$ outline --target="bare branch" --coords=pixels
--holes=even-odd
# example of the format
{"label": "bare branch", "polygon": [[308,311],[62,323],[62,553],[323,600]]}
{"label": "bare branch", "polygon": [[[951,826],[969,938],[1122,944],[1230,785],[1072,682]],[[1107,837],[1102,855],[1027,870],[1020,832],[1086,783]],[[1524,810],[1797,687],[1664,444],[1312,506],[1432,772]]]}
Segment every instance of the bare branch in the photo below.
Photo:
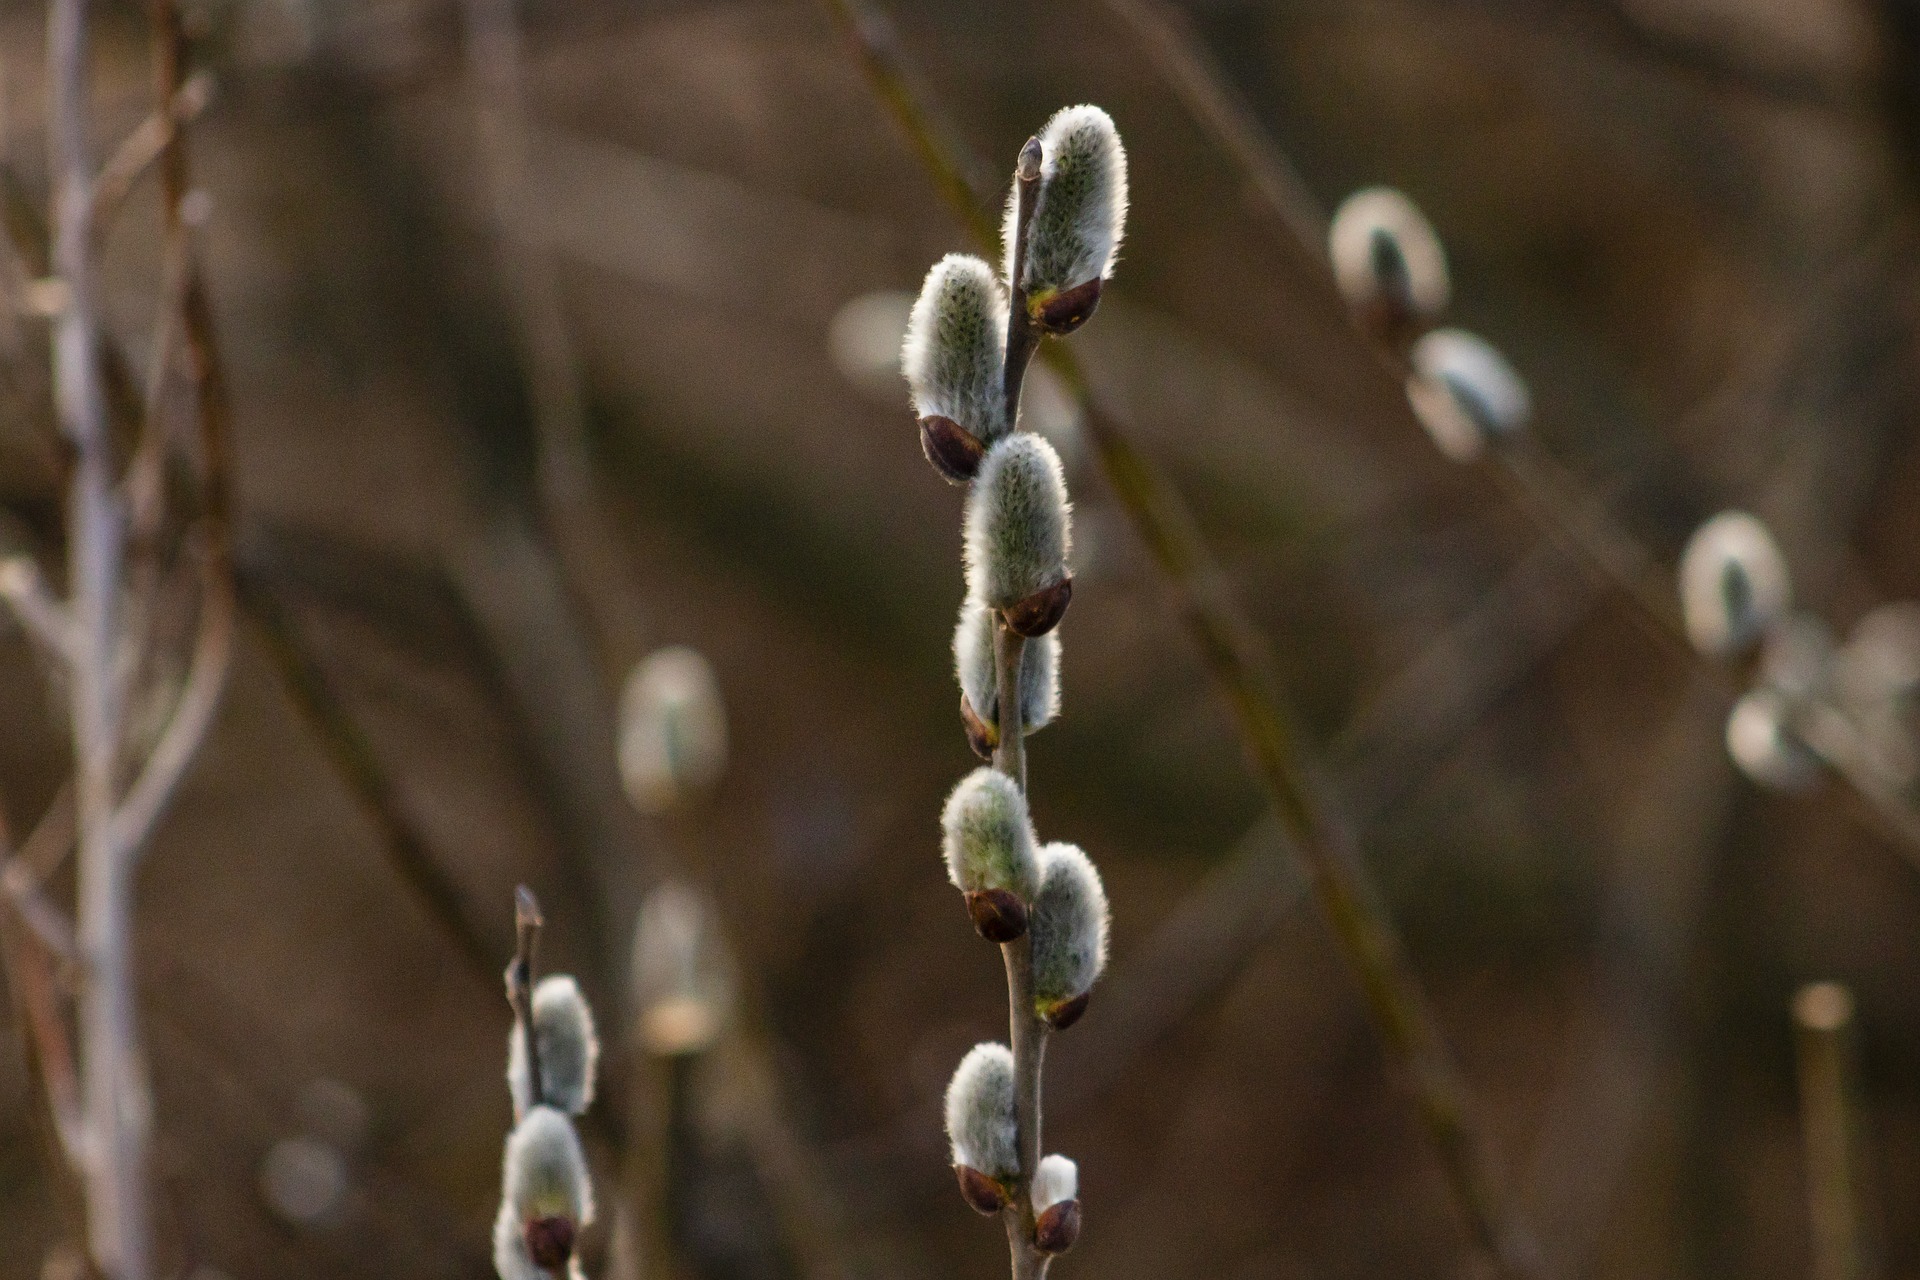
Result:
{"label": "bare branch", "polygon": [[197,118],[213,100],[213,77],[203,71],[186,80],[170,98],[168,110],[151,114],[127,136],[104,164],[95,179],[90,236],[96,245],[103,241],[141,178],[160,160],[185,126]]}
{"label": "bare branch", "polygon": [[114,816],[114,840],[137,860],[153,828],[211,727],[230,665],[234,625],[234,602],[224,574],[210,565],[205,572],[200,632],[182,693],[159,740]]}
{"label": "bare branch", "polygon": [[51,595],[36,564],[26,555],[13,555],[0,562],[0,595],[26,633],[41,650],[64,667],[75,661],[76,637],[74,621],[67,607]]}

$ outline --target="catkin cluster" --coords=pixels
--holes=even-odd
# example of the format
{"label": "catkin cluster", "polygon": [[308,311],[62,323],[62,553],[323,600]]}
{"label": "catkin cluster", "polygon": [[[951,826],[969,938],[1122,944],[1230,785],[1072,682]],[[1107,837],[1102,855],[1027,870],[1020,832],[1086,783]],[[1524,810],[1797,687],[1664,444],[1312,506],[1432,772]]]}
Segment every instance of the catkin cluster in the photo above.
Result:
{"label": "catkin cluster", "polygon": [[[518,1015],[509,1039],[507,1078],[515,1119],[503,1156],[502,1197],[494,1231],[494,1262],[500,1280],[581,1280],[576,1250],[579,1234],[593,1220],[594,1204],[588,1167],[573,1120],[592,1103],[599,1050],[592,1013],[572,976],[552,975],[533,986],[529,1000],[534,1054],[528,1052],[528,1028]],[[515,969],[509,969],[509,988],[516,982]]]}
{"label": "catkin cluster", "polygon": [[[1909,800],[1920,783],[1920,604],[1891,604],[1866,614],[1844,646],[1819,616],[1794,610],[1788,564],[1766,525],[1746,512],[1724,511],[1698,526],[1677,569],[1682,621],[1688,641],[1704,657],[1737,664],[1748,685],[1729,713],[1725,734],[1729,756],[1752,781],[1774,790],[1805,790],[1830,766],[1877,796]],[[1410,366],[1406,397],[1435,444],[1451,460],[1466,462],[1518,435],[1531,417],[1531,398],[1524,382],[1502,355],[1483,339],[1458,329],[1429,329],[1448,303],[1450,286],[1442,243],[1421,211],[1400,191],[1378,187],[1356,192],[1341,205],[1330,227],[1328,247],[1336,283],[1356,319],[1376,342]]]}
{"label": "catkin cluster", "polygon": [[1739,663],[1751,680],[1729,715],[1726,727],[1727,752],[1745,775],[1768,789],[1793,791],[1811,788],[1829,764],[1882,793],[1910,793],[1920,781],[1920,750],[1914,730],[1920,703],[1920,607],[1908,602],[1884,605],[1863,615],[1844,645],[1817,614],[1795,610],[1787,562],[1766,525],[1749,513],[1725,510],[1702,524],[1690,538],[1679,565],[1679,589],[1687,637],[1704,656]]}
{"label": "catkin cluster", "polygon": [[[1071,600],[1071,507],[1061,460],[1046,439],[1019,428],[1019,392],[1025,364],[1042,336],[1070,334],[1092,315],[1117,258],[1127,200],[1126,160],[1111,118],[1096,106],[1060,110],[1024,149],[1006,216],[1003,275],[979,258],[953,254],[932,267],[912,312],[902,357],[925,454],[949,481],[969,484],[963,526],[966,594],[952,640],[962,723],[971,748],[987,762],[953,788],[941,816],[945,867],[980,935],[1007,948],[1016,1046],[1031,1027],[1035,1041],[1078,1020],[1106,961],[1109,917],[1104,889],[1091,859],[1071,843],[1041,844],[1034,830],[1017,755],[1009,756],[1007,733],[1025,738],[1059,714],[1060,622]],[[1033,1072],[1032,1096],[1038,1097],[1039,1054],[1023,1062],[1008,1045],[986,1042],[965,1055],[946,1093],[946,1119],[954,1167],[967,1202],[984,1214],[1009,1213],[1017,1246],[1045,1258],[1069,1248],[1080,1231],[1077,1168],[1063,1155],[1039,1157],[1038,1112],[1021,1115],[1022,1071]],[[1034,1159],[1029,1169],[1022,1160],[1024,1124]]]}
{"label": "catkin cluster", "polygon": [[1531,396],[1522,378],[1496,348],[1479,336],[1458,328],[1431,328],[1451,300],[1450,278],[1442,244],[1427,218],[1406,195],[1389,187],[1372,187],[1352,194],[1338,209],[1330,227],[1328,245],[1336,283],[1358,322],[1373,338],[1409,364],[1405,395],[1417,418],[1446,458],[1464,463],[1523,430],[1532,416]]}

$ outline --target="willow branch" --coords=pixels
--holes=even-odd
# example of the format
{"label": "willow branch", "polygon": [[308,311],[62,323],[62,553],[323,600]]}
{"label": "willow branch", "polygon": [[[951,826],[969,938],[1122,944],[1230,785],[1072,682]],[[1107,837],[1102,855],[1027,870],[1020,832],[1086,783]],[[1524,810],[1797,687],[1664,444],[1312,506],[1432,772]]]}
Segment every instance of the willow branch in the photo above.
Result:
{"label": "willow branch", "polygon": [[[1324,252],[1326,222],[1304,183],[1188,25],[1162,0],[1104,0],[1108,8],[1124,21],[1180,101],[1267,206],[1269,228],[1316,265],[1327,290],[1337,294]],[[1487,451],[1498,466],[1493,474],[1504,494],[1599,581],[1613,585],[1628,599],[1642,628],[1730,698],[1740,692],[1729,674],[1701,657],[1688,642],[1669,577],[1648,549],[1601,506],[1583,496],[1575,479],[1526,433]],[[1847,783],[1878,829],[1890,837],[1909,861],[1920,867],[1920,812],[1874,779],[1830,733],[1829,740],[1841,749],[1824,760]],[[1386,374],[1402,385],[1410,373],[1403,354],[1368,338],[1366,344]]]}
{"label": "willow branch", "polygon": [[515,889],[515,923],[516,949],[505,975],[506,993],[525,1047],[528,1070],[528,1108],[539,1106],[545,1101],[539,1047],[533,1019],[532,992],[535,981],[538,943],[543,920],[537,898],[527,886],[521,885]]}
{"label": "willow branch", "polygon": [[[1235,716],[1250,763],[1289,835],[1311,868],[1315,890],[1350,964],[1355,970],[1383,1040],[1410,1083],[1431,1140],[1477,1244],[1510,1276],[1532,1274],[1535,1250],[1524,1231],[1508,1217],[1487,1138],[1378,893],[1351,846],[1350,838],[1322,804],[1296,753],[1269,650],[1233,598],[1225,576],[1207,552],[1189,508],[1090,391],[1089,382],[1068,347],[1051,343],[1042,352],[1084,411],[1087,431],[1107,479],[1170,590],[1176,610]],[[826,0],[881,99],[934,171],[937,186],[954,198],[954,209],[989,253],[998,238],[981,210],[986,203],[965,183],[965,167],[942,147],[932,111],[912,92],[904,57],[884,17],[864,0]]]}

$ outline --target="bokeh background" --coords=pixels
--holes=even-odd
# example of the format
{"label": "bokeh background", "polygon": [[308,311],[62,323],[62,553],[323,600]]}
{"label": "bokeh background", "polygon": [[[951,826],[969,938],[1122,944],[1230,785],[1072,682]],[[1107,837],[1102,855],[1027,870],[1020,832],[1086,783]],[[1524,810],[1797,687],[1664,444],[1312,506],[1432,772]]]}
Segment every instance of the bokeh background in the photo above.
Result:
{"label": "bokeh background", "polygon": [[[484,1276],[508,1103],[501,1076],[513,884],[542,894],[548,963],[580,973],[610,1041],[603,1118],[589,1133],[606,1204],[634,1151],[673,1150],[651,1275],[989,1277],[1006,1267],[1003,1239],[956,1197],[939,1129],[940,1092],[966,1046],[1005,1033],[999,959],[973,936],[936,859],[939,800],[968,767],[946,647],[959,597],[959,496],[926,468],[894,363],[902,314],[928,263],[967,242],[820,5],[796,0],[533,0],[516,13],[528,199],[501,203],[488,130],[499,89],[452,0],[203,0],[187,16],[216,97],[191,132],[209,275],[234,400],[238,538],[248,620],[218,725],[142,868],[137,945],[157,1124],[159,1233],[168,1271],[201,1279]],[[1727,701],[1476,468],[1444,462],[1348,322],[1318,260],[1289,243],[1107,4],[899,3],[896,35],[990,176],[1060,104],[1103,104],[1129,144],[1134,205],[1120,273],[1078,345],[1102,394],[1179,486],[1279,659],[1306,738],[1355,824],[1496,1137],[1513,1190],[1562,1276],[1797,1276],[1810,1260],[1789,998],[1804,980],[1841,978],[1858,997],[1859,1112],[1869,1228],[1883,1275],[1920,1269],[1920,876],[1838,787],[1772,797],[1740,779],[1721,744]],[[1800,599],[1842,631],[1875,604],[1920,594],[1915,263],[1920,197],[1920,10],[1907,0],[1185,0],[1178,10],[1323,205],[1377,181],[1412,193],[1448,244],[1459,320],[1499,343],[1532,384],[1539,438],[1587,494],[1670,565],[1698,520],[1729,504],[1763,515],[1787,550]],[[1319,913],[1268,827],[1229,719],[1054,386],[1029,408],[1067,457],[1077,504],[1076,601],[1065,627],[1064,718],[1030,743],[1037,822],[1099,860],[1114,904],[1114,964],[1085,1021],[1050,1052],[1048,1146],[1080,1159],[1087,1228],[1059,1276],[1458,1276],[1473,1265],[1436,1164]],[[670,876],[708,895],[740,985],[723,1047],[678,1071],[679,1110],[659,1114],[660,1068],[633,1044],[625,959],[641,895]],[[706,653],[725,692],[732,755],[719,787],[662,819],[634,812],[614,770],[616,692],[632,663],[667,643]],[[0,1278],[78,1277],[71,1212],[48,1168],[22,1038],[0,1025]],[[0,456],[7,538],[58,558],[59,456],[49,424],[43,323],[9,339]],[[13,827],[28,829],[68,770],[57,690],[17,631],[0,637],[0,788]],[[42,12],[0,9],[0,159],[19,198],[44,207]],[[109,313],[130,352],[150,343],[160,242],[149,183],[108,240]],[[151,108],[144,15],[125,3],[96,5],[100,147]],[[557,502],[540,469],[542,421],[577,424],[584,470]],[[437,865],[474,932],[462,946],[410,861]],[[587,1242],[593,1275],[620,1273],[603,1230]]]}

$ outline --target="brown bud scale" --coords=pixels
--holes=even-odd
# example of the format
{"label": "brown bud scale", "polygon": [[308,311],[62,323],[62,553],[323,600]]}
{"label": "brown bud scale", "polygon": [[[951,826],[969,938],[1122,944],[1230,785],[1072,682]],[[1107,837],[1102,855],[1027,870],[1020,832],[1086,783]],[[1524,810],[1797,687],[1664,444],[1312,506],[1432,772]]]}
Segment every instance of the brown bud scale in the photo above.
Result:
{"label": "brown bud scale", "polygon": [[965,1165],[955,1165],[954,1168],[963,1197],[974,1210],[983,1215],[994,1215],[1007,1206],[1010,1200],[1009,1192],[1002,1184],[980,1171]]}
{"label": "brown bud scale", "polygon": [[1064,336],[1077,330],[1093,315],[1100,300],[1104,281],[1098,276],[1080,285],[1035,299],[1030,304],[1030,312],[1035,325],[1046,333],[1056,336]]}
{"label": "brown bud scale", "polygon": [[951,419],[937,415],[919,419],[922,448],[927,459],[944,478],[955,484],[965,484],[975,476],[987,450],[985,445],[980,439]]}
{"label": "brown bud scale", "polygon": [[1007,625],[1018,634],[1030,639],[1045,635],[1057,626],[1066,612],[1072,598],[1072,578],[1064,575],[1059,582],[1035,592],[1007,607],[1003,612]]}
{"label": "brown bud scale", "polygon": [[1054,1255],[1067,1252],[1077,1240],[1081,1224],[1080,1202],[1076,1199],[1059,1202],[1050,1206],[1038,1216],[1035,1224],[1034,1245],[1043,1254]]}
{"label": "brown bud scale", "polygon": [[967,909],[977,932],[988,941],[996,943],[1010,942],[1024,935],[1028,928],[1028,911],[1025,903],[1014,893],[1005,889],[988,889],[965,893]]}
{"label": "brown bud scale", "polygon": [[1089,1003],[1090,993],[1084,992],[1079,995],[1056,1003],[1039,1010],[1041,1016],[1053,1030],[1063,1031],[1069,1028],[1083,1016]]}
{"label": "brown bud scale", "polygon": [[969,746],[981,760],[991,763],[994,749],[998,744],[999,735],[997,726],[981,718],[975,711],[966,695],[962,693],[960,700],[960,712]]}
{"label": "brown bud scale", "polygon": [[576,1226],[572,1219],[561,1216],[530,1219],[524,1228],[524,1237],[530,1256],[537,1265],[551,1271],[564,1267],[572,1256],[575,1242]]}

